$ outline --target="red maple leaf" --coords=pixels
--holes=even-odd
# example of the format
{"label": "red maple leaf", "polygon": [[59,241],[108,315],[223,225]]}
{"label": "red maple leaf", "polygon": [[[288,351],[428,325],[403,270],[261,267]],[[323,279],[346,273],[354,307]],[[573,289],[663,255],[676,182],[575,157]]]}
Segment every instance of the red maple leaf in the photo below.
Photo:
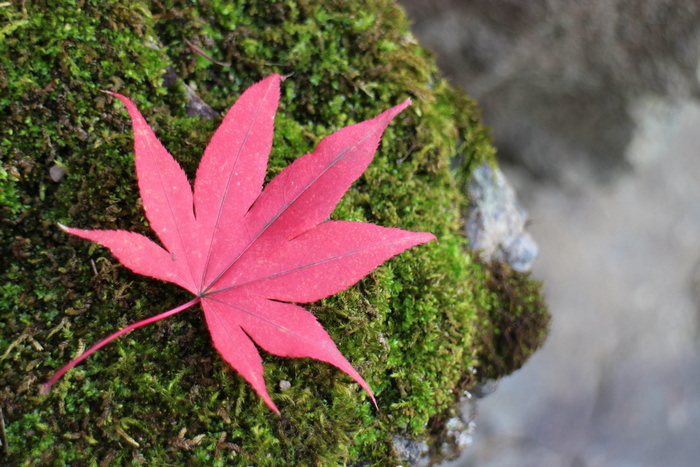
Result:
{"label": "red maple leaf", "polygon": [[280,413],[266,390],[260,354],[255,345],[279,356],[315,358],[338,367],[362,386],[376,403],[370,387],[339,351],[333,341],[311,313],[294,303],[314,302],[348,288],[386,260],[415,245],[433,240],[433,234],[381,227],[370,223],[327,220],[338,201],[371,162],[382,134],[392,118],[410,104],[410,99],[366,121],[345,127],[322,140],[314,151],[294,161],[262,190],[273,133],[273,120],[279,101],[281,76],[274,74],[247,89],[228,112],[206,148],[195,177],[194,194],[184,172],[163,146],[132,102],[124,96],[110,92],[124,103],[133,121],[136,173],[146,216],[164,247],[137,233],[119,230],[84,230],[61,226],[66,232],[96,242],[110,249],[120,262],[134,272],[177,284],[197,297],[176,308],[128,326],[102,340],[58,371],[42,388],[44,394],[64,373],[112,340],[136,328],[164,318],[201,303],[214,345],[224,359],[251,385],[273,411]]}

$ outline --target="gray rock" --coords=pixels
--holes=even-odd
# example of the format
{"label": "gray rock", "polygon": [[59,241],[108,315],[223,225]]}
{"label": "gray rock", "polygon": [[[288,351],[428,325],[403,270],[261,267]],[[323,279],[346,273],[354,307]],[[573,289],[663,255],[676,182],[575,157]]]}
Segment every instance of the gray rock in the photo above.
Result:
{"label": "gray rock", "polygon": [[291,388],[291,384],[289,381],[285,380],[280,380],[279,385],[279,389],[284,392],[285,391]]}
{"label": "gray rock", "polygon": [[63,179],[67,173],[65,167],[61,164],[56,163],[50,167],[49,171],[49,175],[52,180],[57,183],[63,180]]}
{"label": "gray rock", "polygon": [[430,458],[428,455],[429,448],[427,444],[423,442],[406,438],[395,434],[392,438],[393,440],[393,446],[400,458],[405,460],[410,467],[425,467],[431,464]]}
{"label": "gray rock", "polygon": [[488,164],[483,164],[474,170],[469,188],[469,193],[471,201],[466,226],[467,236],[473,249],[479,251],[485,261],[502,261],[508,263],[515,271],[528,271],[539,251],[535,241],[525,229],[527,215],[525,211],[517,202],[514,190],[498,168],[493,168]]}

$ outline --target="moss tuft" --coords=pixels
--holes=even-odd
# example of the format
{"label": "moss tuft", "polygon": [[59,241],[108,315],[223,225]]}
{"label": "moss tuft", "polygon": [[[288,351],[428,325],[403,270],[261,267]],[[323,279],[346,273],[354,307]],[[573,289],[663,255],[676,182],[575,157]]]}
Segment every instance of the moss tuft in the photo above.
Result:
{"label": "moss tuft", "polygon": [[480,350],[478,354],[479,366],[479,379],[498,379],[520,369],[530,356],[541,347],[546,337],[551,317],[542,297],[541,284],[531,278],[529,273],[514,272],[507,264],[497,262],[488,266],[488,279],[486,285],[492,294],[493,300],[490,306],[484,308],[477,342]]}
{"label": "moss tuft", "polygon": [[[508,309],[507,303],[541,306],[540,290],[526,277],[499,295],[484,267],[473,260],[462,234],[462,215],[467,205],[464,187],[473,165],[493,158],[493,148],[473,102],[439,77],[432,61],[408,31],[404,13],[388,0],[247,2],[243,0],[160,0],[41,0],[0,5],[0,266],[0,397],[11,454],[0,463],[15,465],[120,465],[130,463],[193,465],[394,465],[400,462],[392,448],[392,435],[429,440],[430,427],[456,403],[458,390],[472,383],[471,370],[511,349],[480,342],[478,333],[504,323],[489,310]],[[376,393],[380,409],[376,412],[364,393],[346,376],[322,362],[264,356],[265,378],[283,417],[276,417],[214,351],[202,316],[195,309],[125,335],[67,374],[46,398],[38,395],[39,384],[88,345],[126,325],[186,302],[188,294],[171,285],[130,273],[101,247],[64,234],[55,223],[87,228],[122,229],[149,234],[135,181],[130,123],[122,105],[99,90],[119,91],[132,99],[191,178],[204,148],[219,120],[196,116],[194,101],[208,104],[206,115],[223,114],[245,88],[274,71],[286,75],[270,163],[269,178],[337,128],[369,118],[410,96],[415,103],[387,129],[374,163],[341,201],[332,217],[435,232],[440,242],[410,250],[379,268],[354,287],[309,307]],[[53,166],[63,167],[65,175],[51,178]]]}

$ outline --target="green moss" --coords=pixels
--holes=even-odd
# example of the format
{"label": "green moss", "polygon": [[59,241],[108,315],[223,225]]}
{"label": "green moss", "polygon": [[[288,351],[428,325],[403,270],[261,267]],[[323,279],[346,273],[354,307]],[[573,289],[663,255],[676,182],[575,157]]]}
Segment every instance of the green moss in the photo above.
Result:
{"label": "green moss", "polygon": [[531,279],[530,275],[513,271],[508,265],[501,263],[494,263],[484,267],[488,269],[487,286],[493,295],[488,306],[482,308],[477,342],[478,346],[479,373],[482,378],[496,379],[509,374],[521,368],[531,354],[538,350],[545,340],[551,318],[542,297],[541,283]]}
{"label": "green moss", "polygon": [[[391,1],[367,0],[362,6],[352,2],[140,1],[59,1],[14,2],[0,7],[0,197],[2,217],[0,233],[0,393],[11,457],[2,461],[20,465],[82,465],[152,463],[207,465],[290,465],[397,464],[390,437],[397,434],[441,444],[430,428],[448,415],[462,391],[475,382],[471,370],[497,360],[490,352],[512,352],[509,347],[491,346],[477,335],[503,323],[488,313],[524,302],[535,311],[541,304],[540,290],[526,277],[506,294],[497,292],[493,283],[499,276],[473,260],[462,234],[465,184],[473,165],[493,158],[493,149],[473,102],[440,79],[430,58],[408,32],[404,15]],[[188,116],[185,85],[221,114],[246,87],[273,72],[291,76],[284,82],[268,176],[272,176],[335,129],[370,117],[410,96],[414,104],[387,129],[375,161],[340,203],[332,217],[435,232],[440,242],[415,248],[388,262],[352,288],[309,307],[378,395],[379,411],[346,375],[321,362],[264,355],[265,379],[283,417],[276,417],[214,351],[202,316],[195,309],[135,331],[111,344],[66,375],[47,398],[38,396],[38,385],[85,347],[123,326],[186,302],[188,294],[171,285],[130,273],[102,248],[60,232],[55,222],[87,228],[124,229],[149,234],[135,183],[130,125],[123,106],[99,90],[119,91],[132,98],[191,178],[217,121]],[[55,163],[67,168],[66,177],[55,183],[47,174]]]}

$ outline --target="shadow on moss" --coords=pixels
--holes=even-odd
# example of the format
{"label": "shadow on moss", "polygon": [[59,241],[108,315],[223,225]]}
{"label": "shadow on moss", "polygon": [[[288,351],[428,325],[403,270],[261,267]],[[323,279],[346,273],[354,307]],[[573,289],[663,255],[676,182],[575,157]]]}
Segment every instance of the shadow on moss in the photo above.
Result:
{"label": "shadow on moss", "polygon": [[486,284],[494,299],[491,306],[482,310],[483,316],[480,322],[489,323],[479,328],[477,340],[480,351],[477,355],[479,362],[478,372],[480,380],[498,379],[520,369],[530,356],[541,347],[546,338],[551,317],[542,296],[541,283],[532,279],[529,273],[516,272],[504,263],[496,262],[487,266],[489,275]]}

